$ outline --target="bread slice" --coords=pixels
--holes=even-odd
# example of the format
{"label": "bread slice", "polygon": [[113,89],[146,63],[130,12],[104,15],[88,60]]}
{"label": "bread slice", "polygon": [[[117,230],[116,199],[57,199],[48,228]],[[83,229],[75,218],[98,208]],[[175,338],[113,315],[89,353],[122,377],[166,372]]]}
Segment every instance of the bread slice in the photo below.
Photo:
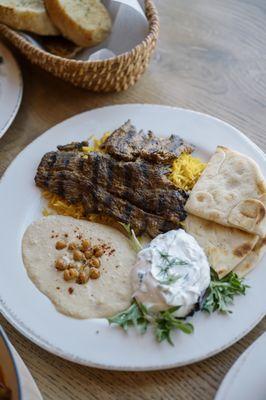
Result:
{"label": "bread slice", "polygon": [[70,59],[75,57],[79,51],[83,48],[76,45],[72,42],[65,38],[61,36],[43,36],[41,39],[41,43],[44,48],[49,52],[60,57],[66,58]]}
{"label": "bread slice", "polygon": [[108,34],[111,28],[111,19],[107,10],[99,0],[45,0],[45,4],[49,15],[56,27],[61,31],[62,35],[71,40],[79,46],[86,47],[95,45],[103,41]]}
{"label": "bread slice", "polygon": [[5,24],[9,26],[14,29],[22,30],[32,32],[41,35],[58,35],[59,33],[50,20],[44,6],[43,0],[0,0],[0,22]]}

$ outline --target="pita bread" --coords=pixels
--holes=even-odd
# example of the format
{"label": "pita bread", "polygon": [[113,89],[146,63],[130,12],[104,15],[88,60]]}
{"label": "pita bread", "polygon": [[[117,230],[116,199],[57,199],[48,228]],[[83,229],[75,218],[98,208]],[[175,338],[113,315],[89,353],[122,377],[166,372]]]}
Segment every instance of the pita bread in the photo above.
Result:
{"label": "pita bread", "polygon": [[261,259],[265,252],[266,248],[266,238],[260,238],[250,253],[245,257],[243,261],[240,262],[234,270],[234,271],[239,277],[243,277],[248,274],[251,270],[253,270],[258,263]]}
{"label": "pita bread", "polygon": [[226,227],[210,221],[208,221],[193,215],[188,215],[184,222],[184,227],[187,232],[193,236],[204,250],[211,266],[216,272],[220,278],[224,277],[236,267],[242,261],[249,255],[257,242],[259,237],[255,235],[233,228]]}
{"label": "pita bread", "polygon": [[235,227],[253,234],[257,234],[262,237],[266,237],[266,184],[258,165],[250,158],[235,151],[219,146],[209,162],[205,170],[194,187],[186,204],[185,209],[190,213],[205,219],[216,222],[224,226]]}

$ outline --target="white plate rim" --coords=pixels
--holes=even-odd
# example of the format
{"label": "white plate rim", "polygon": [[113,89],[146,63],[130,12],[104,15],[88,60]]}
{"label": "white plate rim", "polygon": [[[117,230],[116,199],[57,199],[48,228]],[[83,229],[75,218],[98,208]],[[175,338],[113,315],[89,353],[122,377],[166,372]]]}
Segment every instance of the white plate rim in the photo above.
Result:
{"label": "white plate rim", "polygon": [[[187,365],[204,360],[217,354],[229,347],[238,341],[251,331],[263,318],[265,315],[265,311],[259,314],[254,322],[239,334],[233,338],[224,345],[213,351],[211,351],[200,357],[192,358],[184,362],[170,363],[166,365],[156,365],[144,367],[139,367],[135,365],[130,367],[121,365],[122,366],[105,365],[92,362],[88,362],[88,360],[77,357],[73,354],[67,353],[61,349],[44,340],[37,335],[29,328],[25,326],[23,322],[18,320],[15,315],[3,302],[3,301],[0,295],[0,311],[7,320],[23,335],[43,349],[64,359],[83,365],[101,369],[123,371],[142,371],[163,370]],[[262,156],[265,157],[264,152],[254,143],[240,131],[228,123],[220,119],[205,113],[184,108],[157,104],[137,103],[131,103],[129,104],[117,104],[117,105],[101,107],[80,113],[58,123],[46,131],[34,140],[20,152],[14,161],[24,157],[24,152],[26,152],[39,141],[42,136],[49,133],[49,132],[63,123],[68,123],[75,119],[76,116],[81,116],[94,111],[99,110],[99,111],[111,108],[130,107],[156,107],[174,110],[178,110],[183,112],[195,114],[212,119],[234,131],[236,135],[240,137],[247,145],[251,147]],[[9,169],[12,166],[13,162],[12,162],[0,179],[0,184],[5,180]]]}
{"label": "white plate rim", "polygon": [[19,110],[21,103],[23,95],[23,79],[21,70],[16,59],[10,50],[6,47],[2,41],[0,41],[0,45],[4,50],[5,54],[9,57],[15,67],[17,71],[18,79],[19,83],[16,101],[14,104],[13,109],[11,113],[5,123],[1,128],[0,126],[0,139],[7,131],[11,125],[15,118]]}
{"label": "white plate rim", "polygon": [[225,350],[235,344],[255,328],[255,327],[264,317],[266,313],[261,313],[254,323],[239,335],[235,337],[229,342],[228,342],[223,346],[200,357],[192,358],[184,362],[173,363],[161,366],[162,365],[143,367],[139,367],[135,365],[130,367],[107,365],[109,364],[104,365],[99,363],[89,362],[86,359],[78,358],[73,354],[67,353],[61,349],[42,339],[27,327],[26,327],[22,321],[17,320],[15,314],[9,310],[2,301],[1,296],[0,299],[1,313],[8,322],[25,337],[38,346],[50,353],[68,361],[76,363],[85,366],[103,370],[133,372],[142,372],[164,370],[186,366],[208,359]]}

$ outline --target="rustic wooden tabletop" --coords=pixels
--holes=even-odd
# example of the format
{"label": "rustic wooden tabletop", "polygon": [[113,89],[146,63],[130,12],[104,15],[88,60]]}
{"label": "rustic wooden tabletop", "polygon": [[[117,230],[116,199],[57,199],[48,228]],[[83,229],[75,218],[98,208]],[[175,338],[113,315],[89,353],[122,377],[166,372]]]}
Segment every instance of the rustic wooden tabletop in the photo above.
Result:
{"label": "rustic wooden tabletop", "polygon": [[[73,87],[32,66],[17,54],[18,60],[23,72],[24,82],[24,94],[21,108],[15,121],[9,130],[0,141],[0,176],[23,148],[39,135],[58,122],[83,111],[105,105],[140,102],[165,104],[183,107],[205,112],[225,120],[238,128],[254,141],[261,149],[266,150],[266,37],[265,22],[266,4],[263,0],[156,0],[161,19],[161,32],[159,44],[148,71],[135,86],[124,93],[116,94],[94,94]],[[108,372],[79,366],[61,359],[46,352],[24,338],[0,316],[0,321],[18,351],[34,376],[45,400],[81,400],[88,399],[103,400],[126,399],[190,399],[212,399],[226,373],[237,358],[266,328],[266,319],[259,324],[244,338],[228,349],[208,360],[190,366],[163,372],[135,373]],[[13,281],[14,295],[17,282]]]}

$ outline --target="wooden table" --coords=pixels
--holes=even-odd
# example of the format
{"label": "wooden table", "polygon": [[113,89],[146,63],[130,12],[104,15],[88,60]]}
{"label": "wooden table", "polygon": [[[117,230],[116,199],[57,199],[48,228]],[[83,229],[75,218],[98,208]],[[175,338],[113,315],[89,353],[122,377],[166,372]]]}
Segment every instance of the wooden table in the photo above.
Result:
{"label": "wooden table", "polygon": [[[90,93],[73,87],[52,77],[31,65],[18,56],[23,72],[25,88],[22,106],[16,119],[9,131],[0,141],[0,175],[23,148],[47,129],[66,118],[86,110],[105,105],[140,102],[166,104],[188,108],[208,113],[235,125],[263,149],[266,150],[266,137],[265,133],[266,117],[266,37],[265,22],[266,4],[264,0],[156,0],[161,17],[161,33],[159,45],[148,71],[136,86],[124,93],[103,95]],[[134,399],[164,400],[171,399],[212,399],[226,373],[237,358],[266,328],[265,319],[244,338],[236,344],[220,354],[206,361],[190,366],[163,372],[143,373],[127,373],[102,371],[75,365],[50,354],[31,343],[14,330],[1,316],[0,322],[6,330],[11,340],[30,369],[45,399],[56,400],[76,400],[93,399],[97,400]]]}

